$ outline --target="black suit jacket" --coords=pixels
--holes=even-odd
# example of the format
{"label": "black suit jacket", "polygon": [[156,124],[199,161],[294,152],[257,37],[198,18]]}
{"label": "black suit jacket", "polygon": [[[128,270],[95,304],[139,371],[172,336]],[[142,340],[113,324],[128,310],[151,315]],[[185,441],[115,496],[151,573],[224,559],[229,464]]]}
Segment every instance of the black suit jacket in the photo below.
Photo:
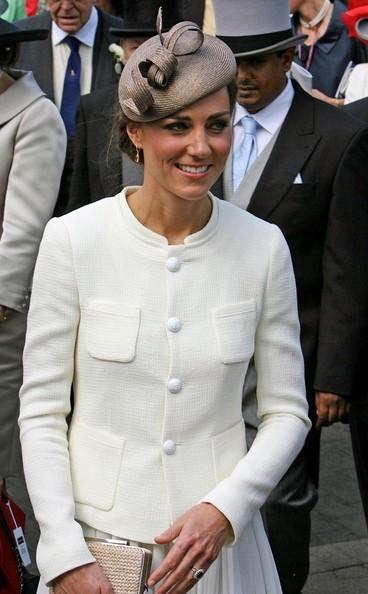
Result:
{"label": "black suit jacket", "polygon": [[[120,18],[112,16],[97,9],[98,11],[98,23],[93,50],[92,90],[110,85],[114,83],[117,77],[114,68],[114,59],[112,54],[108,50],[108,46],[117,40],[109,33],[109,27],[121,27],[123,22]],[[53,84],[52,51],[51,38],[51,32],[49,36],[46,40],[28,42],[20,44],[20,54],[16,67],[25,70],[32,70],[37,81],[41,88],[50,99],[54,101]],[[44,28],[51,30],[52,21],[49,12],[44,12],[42,14],[22,20],[16,24],[25,29]]]}
{"label": "black suit jacket", "polygon": [[368,123],[368,96],[343,106],[343,110],[353,116],[367,123]]}
{"label": "black suit jacket", "polygon": [[[115,125],[115,117],[118,99],[116,84],[106,88],[82,97],[78,108],[76,133],[74,141],[74,165],[70,191],[70,197],[67,210],[71,211],[84,205],[107,196],[112,196],[121,190],[123,185],[138,185],[142,183],[143,177],[143,167],[134,163],[126,155],[122,155],[118,147],[118,131]],[[125,175],[123,180],[122,170],[123,166]]]}
{"label": "black suit jacket", "polygon": [[[286,238],[291,252],[296,279],[301,327],[301,338],[305,361],[307,391],[312,404],[314,389],[338,394],[348,398],[354,395],[353,387],[356,367],[362,340],[363,319],[368,298],[368,129],[364,123],[310,96],[295,85],[295,96],[272,152],[249,204],[249,212],[279,226]],[[303,184],[295,184],[294,180],[300,172]],[[217,184],[213,191],[221,194],[221,185]]]}

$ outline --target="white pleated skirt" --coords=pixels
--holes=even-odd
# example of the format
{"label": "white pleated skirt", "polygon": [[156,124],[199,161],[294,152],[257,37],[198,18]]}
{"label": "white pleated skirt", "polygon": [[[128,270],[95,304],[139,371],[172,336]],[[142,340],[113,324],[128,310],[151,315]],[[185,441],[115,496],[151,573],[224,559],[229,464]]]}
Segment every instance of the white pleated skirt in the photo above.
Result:
{"label": "white pleated skirt", "polygon": [[[272,554],[260,514],[257,513],[251,524],[246,528],[236,544],[230,547],[224,547],[205,575],[191,591],[191,594],[282,594],[280,583]],[[131,544],[142,546],[152,551],[153,555],[152,566],[152,571],[157,568],[170,549],[166,546],[131,542]],[[84,534],[89,537],[106,538],[118,538],[82,524]],[[48,594],[48,589],[41,580],[36,594]]]}

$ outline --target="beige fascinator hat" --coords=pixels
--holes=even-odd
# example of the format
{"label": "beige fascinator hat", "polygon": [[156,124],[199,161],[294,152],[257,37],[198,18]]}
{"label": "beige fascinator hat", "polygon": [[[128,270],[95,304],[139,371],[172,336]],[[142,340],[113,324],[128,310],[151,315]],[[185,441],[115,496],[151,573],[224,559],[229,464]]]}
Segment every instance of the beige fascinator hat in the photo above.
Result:
{"label": "beige fascinator hat", "polygon": [[157,22],[158,35],[149,39],[137,48],[123,69],[119,84],[119,100],[122,111],[128,119],[138,122],[151,122],[168,116],[204,97],[226,86],[234,79],[236,71],[236,63],[233,53],[227,45],[216,37],[204,34],[196,24],[191,22],[181,22],[172,27],[167,33],[162,33],[162,19],[159,11]]}

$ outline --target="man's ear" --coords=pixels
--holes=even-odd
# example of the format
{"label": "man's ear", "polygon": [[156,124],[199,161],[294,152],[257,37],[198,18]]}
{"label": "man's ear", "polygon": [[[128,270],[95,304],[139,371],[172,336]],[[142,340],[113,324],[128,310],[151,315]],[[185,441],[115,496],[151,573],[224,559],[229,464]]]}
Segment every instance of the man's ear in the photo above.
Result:
{"label": "man's ear", "polygon": [[288,48],[282,52],[281,58],[283,69],[285,73],[289,71],[294,57],[294,48]]}
{"label": "man's ear", "polygon": [[134,145],[136,148],[141,149],[142,147],[142,129],[140,124],[135,122],[129,122],[126,127],[127,133],[131,141]]}

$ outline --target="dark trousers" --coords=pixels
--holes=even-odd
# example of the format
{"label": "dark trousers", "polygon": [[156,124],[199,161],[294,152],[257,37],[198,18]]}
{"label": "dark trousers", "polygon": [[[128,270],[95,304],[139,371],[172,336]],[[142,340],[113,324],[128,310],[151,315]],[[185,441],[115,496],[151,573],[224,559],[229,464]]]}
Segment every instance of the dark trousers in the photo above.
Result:
{"label": "dark trousers", "polygon": [[[316,504],[318,499],[317,490],[320,431],[313,430],[309,433],[305,446],[268,498],[261,511],[281,583],[283,594],[297,594],[301,592],[309,574],[309,553],[311,529],[311,511]],[[245,424],[248,450],[255,439],[259,422],[257,418],[256,383],[256,371],[251,363],[245,380],[243,392],[243,416]]]}

